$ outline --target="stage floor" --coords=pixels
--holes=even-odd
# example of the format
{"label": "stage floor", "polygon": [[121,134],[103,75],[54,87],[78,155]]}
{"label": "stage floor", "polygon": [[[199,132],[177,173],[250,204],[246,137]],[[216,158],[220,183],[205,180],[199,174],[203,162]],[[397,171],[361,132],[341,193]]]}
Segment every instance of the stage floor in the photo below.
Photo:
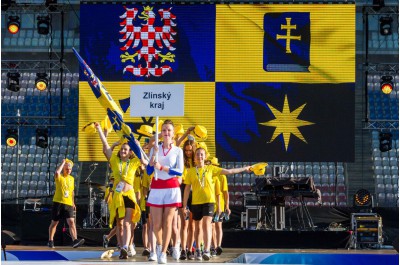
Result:
{"label": "stage floor", "polygon": [[[175,261],[168,257],[168,264],[185,264],[202,263],[225,264],[230,263],[235,264],[239,263],[254,264],[288,264],[337,265],[349,265],[360,264],[367,265],[386,264],[395,265],[399,264],[399,256],[395,249],[281,249],[283,248],[276,249],[224,248],[222,255],[213,258],[209,261],[194,261],[189,260],[183,261]],[[138,247],[136,249],[138,254],[134,257],[123,260],[118,259],[118,253],[114,253],[113,258],[101,259],[100,256],[106,249],[99,247],[81,247],[75,249],[71,247],[58,247],[51,249],[45,246],[36,246],[8,245],[6,248],[7,263],[30,264],[64,264],[77,264],[81,265],[96,264],[124,264],[127,262],[133,262],[141,264],[156,264],[156,262],[148,262],[146,257],[140,255],[144,248]],[[2,253],[2,262],[5,261],[3,251]]]}

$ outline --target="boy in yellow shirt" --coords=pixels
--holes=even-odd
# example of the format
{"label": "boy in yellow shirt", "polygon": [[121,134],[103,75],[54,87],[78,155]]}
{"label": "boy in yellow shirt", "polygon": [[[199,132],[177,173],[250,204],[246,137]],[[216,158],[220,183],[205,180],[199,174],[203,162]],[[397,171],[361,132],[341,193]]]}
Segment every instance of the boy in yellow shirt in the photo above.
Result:
{"label": "boy in yellow shirt", "polygon": [[74,212],[76,208],[74,201],[74,178],[70,175],[72,171],[73,163],[70,159],[64,159],[60,165],[57,169],[55,173],[55,186],[56,188],[53,199],[52,215],[52,219],[51,223],[49,227],[49,236],[48,247],[54,248],[54,240],[53,240],[59,220],[65,218],[68,224],[71,237],[73,240],[73,248],[77,248],[83,244],[85,240],[83,239],[78,239],[77,236],[76,226],[74,216]]}

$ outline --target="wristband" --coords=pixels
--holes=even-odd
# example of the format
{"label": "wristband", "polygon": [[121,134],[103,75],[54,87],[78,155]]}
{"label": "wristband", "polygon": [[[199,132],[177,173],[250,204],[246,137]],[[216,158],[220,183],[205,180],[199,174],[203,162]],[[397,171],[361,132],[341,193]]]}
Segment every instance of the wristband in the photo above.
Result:
{"label": "wristband", "polygon": [[161,166],[160,169],[161,172],[163,170],[163,166]]}

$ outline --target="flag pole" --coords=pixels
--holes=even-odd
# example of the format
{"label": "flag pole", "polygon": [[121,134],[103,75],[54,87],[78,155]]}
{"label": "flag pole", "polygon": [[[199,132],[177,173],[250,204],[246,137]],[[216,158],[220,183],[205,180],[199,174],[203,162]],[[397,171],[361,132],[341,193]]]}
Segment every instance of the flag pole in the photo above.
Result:
{"label": "flag pole", "polygon": [[[158,145],[158,128],[159,116],[156,116],[156,124],[155,128],[156,126],[155,141],[155,145],[159,146]],[[155,155],[155,163],[158,162],[158,152],[156,152]],[[154,171],[154,177],[156,181],[158,179],[157,175],[157,171]]]}

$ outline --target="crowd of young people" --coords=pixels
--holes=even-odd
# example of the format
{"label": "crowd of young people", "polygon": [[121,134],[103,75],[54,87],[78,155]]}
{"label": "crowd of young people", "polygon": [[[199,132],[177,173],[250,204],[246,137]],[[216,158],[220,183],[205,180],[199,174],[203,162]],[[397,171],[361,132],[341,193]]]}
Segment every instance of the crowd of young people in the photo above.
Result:
{"label": "crowd of young people", "polygon": [[[143,255],[148,256],[148,261],[156,261],[160,264],[167,264],[167,255],[170,254],[174,260],[198,259],[209,261],[211,257],[222,253],[222,226],[223,216],[228,217],[230,213],[229,204],[229,196],[226,175],[244,172],[250,172],[250,166],[228,169],[220,168],[216,157],[210,159],[205,142],[197,142],[192,134],[196,136],[200,133],[204,134],[205,127],[193,126],[184,131],[181,125],[177,131],[171,119],[162,122],[161,131],[157,137],[161,140],[156,143],[154,136],[149,138],[142,148],[145,155],[140,159],[135,156],[127,143],[116,142],[111,147],[107,141],[107,133],[103,132],[100,123],[94,123],[103,146],[103,152],[108,161],[112,173],[105,197],[110,215],[109,222],[112,229],[109,234],[103,236],[103,246],[107,247],[112,236],[116,235],[117,241],[120,251],[119,259],[125,259],[136,254],[133,242],[134,232],[137,223],[141,221],[142,229],[142,239],[144,247]],[[118,152],[113,152],[116,146],[120,146]],[[77,246],[83,242],[74,241]]]}

